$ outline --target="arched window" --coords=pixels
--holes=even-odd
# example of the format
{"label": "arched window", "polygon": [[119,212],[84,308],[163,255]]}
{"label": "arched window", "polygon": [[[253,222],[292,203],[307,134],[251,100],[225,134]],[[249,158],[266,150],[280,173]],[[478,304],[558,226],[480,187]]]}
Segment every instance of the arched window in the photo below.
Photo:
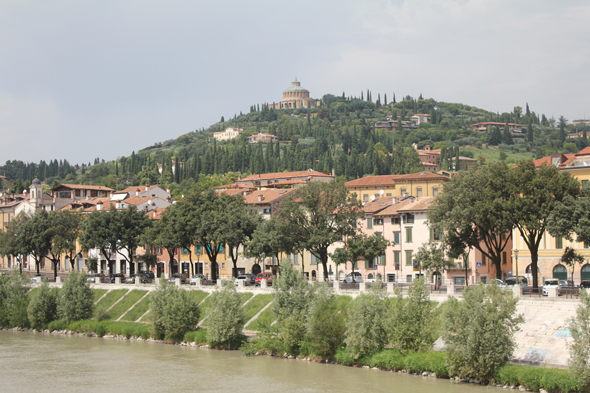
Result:
{"label": "arched window", "polygon": [[582,267],[581,272],[581,280],[590,280],[590,264],[586,264]]}
{"label": "arched window", "polygon": [[374,277],[372,273],[369,273],[367,277],[368,280],[373,280]]}
{"label": "arched window", "polygon": [[532,274],[532,265],[529,264],[526,269],[525,272],[527,274]]}
{"label": "arched window", "polygon": [[553,270],[553,278],[556,278],[562,280],[567,280],[567,270],[564,265],[559,264],[555,266]]}
{"label": "arched window", "polygon": [[316,272],[314,269],[312,272],[312,280],[314,280],[315,282],[316,278]]}

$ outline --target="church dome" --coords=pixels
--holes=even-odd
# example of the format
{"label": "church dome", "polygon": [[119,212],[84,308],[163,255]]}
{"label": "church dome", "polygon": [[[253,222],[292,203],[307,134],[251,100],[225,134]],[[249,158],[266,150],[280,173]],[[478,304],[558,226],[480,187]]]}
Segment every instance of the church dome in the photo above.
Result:
{"label": "church dome", "polygon": [[32,181],[31,185],[36,186],[41,185],[41,183],[38,178],[36,178]]}
{"label": "church dome", "polygon": [[[310,97],[310,92],[306,89],[302,88],[299,81],[295,78],[295,82],[292,82],[292,86],[287,89],[283,92],[283,103],[287,102],[299,101],[306,98]],[[297,107],[298,105],[292,103],[287,105],[287,107]]]}
{"label": "church dome", "polygon": [[298,82],[296,77],[294,82],[292,82],[292,86],[285,90],[284,93],[288,92],[299,91],[304,91],[309,93],[310,92],[306,89],[301,87],[299,80]]}

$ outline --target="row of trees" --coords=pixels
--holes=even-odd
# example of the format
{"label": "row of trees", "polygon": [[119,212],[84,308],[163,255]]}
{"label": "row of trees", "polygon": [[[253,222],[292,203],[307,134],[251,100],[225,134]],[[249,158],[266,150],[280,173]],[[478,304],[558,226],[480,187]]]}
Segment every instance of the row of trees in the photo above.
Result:
{"label": "row of trees", "polygon": [[513,228],[517,230],[531,254],[531,270],[534,288],[538,288],[538,253],[542,238],[547,231],[554,236],[562,236],[571,240],[574,233],[577,237],[577,241],[585,242],[590,241],[590,231],[587,223],[590,222],[589,201],[579,182],[568,173],[559,171],[554,165],[536,167],[532,161],[520,161],[516,167],[510,168],[503,162],[495,163],[456,175],[445,185],[443,193],[439,195],[429,209],[428,216],[432,228],[443,234],[443,240],[449,256],[454,257],[462,256],[466,250],[477,249],[492,262],[496,270],[496,278],[501,276],[502,255],[511,238]]}

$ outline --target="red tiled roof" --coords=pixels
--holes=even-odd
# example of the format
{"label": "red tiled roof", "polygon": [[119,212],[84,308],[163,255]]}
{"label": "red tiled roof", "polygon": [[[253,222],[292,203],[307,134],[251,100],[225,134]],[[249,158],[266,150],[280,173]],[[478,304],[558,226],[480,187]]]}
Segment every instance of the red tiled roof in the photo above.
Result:
{"label": "red tiled roof", "polygon": [[[290,193],[294,191],[293,189],[267,189],[265,190],[255,191],[247,195],[244,199],[246,204],[267,204],[277,200],[277,199],[281,199],[286,196]],[[263,199],[262,201],[258,201],[259,195],[262,195]]]}
{"label": "red tiled roof", "polygon": [[[503,126],[507,123],[495,122],[478,122],[480,123],[475,123],[471,125],[472,127],[476,126],[491,125],[501,125]],[[524,127],[524,125],[515,123],[508,123],[509,126],[515,126]]]}
{"label": "red tiled roof", "polygon": [[51,190],[56,190],[62,187],[66,188],[75,189],[93,190],[108,191],[114,191],[114,190],[108,187],[102,186],[88,185],[66,184],[60,184],[55,187]]}
{"label": "red tiled roof", "polygon": [[576,155],[574,156],[590,155],[590,146],[586,147],[579,152],[574,154]]}
{"label": "red tiled roof", "polygon": [[368,176],[350,181],[345,183],[345,187],[369,187],[388,186],[395,185],[397,181],[404,182],[402,181],[425,180],[430,180],[449,181],[446,177],[435,173],[427,172],[419,172],[419,173],[399,175]]}
{"label": "red tiled roof", "polygon": [[321,172],[312,170],[306,171],[284,172],[275,173],[257,174],[246,177],[239,180],[236,183],[247,181],[266,180],[270,180],[286,178],[289,179],[295,178],[299,178],[311,176],[320,177],[333,177],[330,173]]}
{"label": "red tiled roof", "polygon": [[410,202],[410,200],[404,200],[390,206],[374,215],[376,217],[381,217],[390,216],[398,214],[398,210],[405,206],[407,206]]}
{"label": "red tiled roof", "polygon": [[411,203],[400,209],[398,209],[398,212],[403,212],[422,211],[427,210],[432,202],[433,202],[435,198],[433,197],[425,197],[421,198],[417,198],[416,202]]}

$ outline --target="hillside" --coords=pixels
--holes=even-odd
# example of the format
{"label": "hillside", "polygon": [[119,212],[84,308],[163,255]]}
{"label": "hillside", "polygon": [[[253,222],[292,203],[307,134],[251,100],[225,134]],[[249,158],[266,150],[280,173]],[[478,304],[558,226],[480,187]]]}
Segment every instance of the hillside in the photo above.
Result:
{"label": "hillside", "polygon": [[[423,170],[418,155],[412,145],[421,149],[428,145],[432,148],[447,150],[461,155],[491,162],[500,159],[515,162],[520,159],[542,157],[557,151],[570,152],[579,150],[588,145],[586,138],[580,137],[564,140],[568,134],[579,130],[562,122],[559,128],[554,120],[521,107],[515,107],[513,112],[500,114],[463,104],[439,102],[432,99],[405,97],[399,101],[388,102],[379,95],[374,102],[371,92],[367,91],[366,98],[324,95],[319,109],[269,109],[268,104],[251,105],[249,113],[236,115],[230,119],[224,119],[206,129],[198,130],[158,143],[108,163],[96,158],[93,164],[71,165],[66,161],[52,161],[48,164],[42,161],[38,164],[8,161],[0,171],[6,174],[5,189],[9,181],[14,181],[10,192],[19,192],[36,176],[49,187],[60,182],[103,185],[119,190],[129,185],[158,184],[170,186],[174,195],[205,189],[211,186],[231,183],[236,177],[257,173],[313,169],[328,172],[332,170],[342,179],[351,179],[367,175],[400,174]],[[519,136],[502,133],[497,127],[489,127],[484,131],[474,131],[470,125],[479,122],[517,123],[524,125],[524,133]],[[218,143],[211,134],[229,127],[241,128],[245,131],[238,139]],[[275,135],[279,142],[266,144],[247,144],[245,138],[259,132]],[[431,123],[422,123],[415,128],[404,125],[415,113],[430,114]],[[375,127],[376,122],[386,122],[388,116],[403,123],[401,131]]]}

